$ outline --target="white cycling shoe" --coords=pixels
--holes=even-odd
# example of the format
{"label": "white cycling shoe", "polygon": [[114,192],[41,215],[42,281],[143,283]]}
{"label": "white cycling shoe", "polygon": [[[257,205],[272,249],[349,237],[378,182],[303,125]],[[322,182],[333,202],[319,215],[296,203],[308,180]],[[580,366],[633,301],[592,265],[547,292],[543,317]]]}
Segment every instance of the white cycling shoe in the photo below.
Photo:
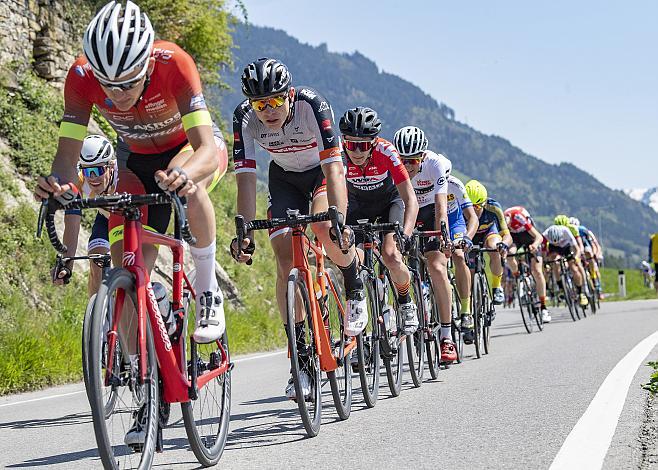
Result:
{"label": "white cycling shoe", "polygon": [[196,328],[193,335],[195,342],[200,343],[209,343],[217,340],[224,334],[226,326],[224,308],[224,298],[219,286],[215,292],[208,291],[204,292],[197,297],[197,313]]}
{"label": "white cycling shoe", "polygon": [[[310,400],[312,393],[311,380],[310,376],[304,371],[300,371],[300,381],[301,387],[303,391],[305,401]],[[285,390],[285,394],[288,399],[293,400],[297,400],[296,391],[294,383],[292,376],[289,380]]]}
{"label": "white cycling shoe", "polygon": [[548,310],[548,309],[545,308],[541,310],[542,322],[545,323],[550,323],[551,321],[551,316]]}
{"label": "white cycling shoe", "polygon": [[418,328],[419,322],[417,312],[417,308],[416,304],[412,301],[399,305],[400,312],[404,320],[404,332],[407,334],[413,334]]}
{"label": "white cycling shoe", "polygon": [[347,301],[346,315],[344,318],[344,334],[348,336],[356,336],[364,330],[368,321],[367,302],[366,302],[363,290],[357,290],[359,291],[351,292]]}

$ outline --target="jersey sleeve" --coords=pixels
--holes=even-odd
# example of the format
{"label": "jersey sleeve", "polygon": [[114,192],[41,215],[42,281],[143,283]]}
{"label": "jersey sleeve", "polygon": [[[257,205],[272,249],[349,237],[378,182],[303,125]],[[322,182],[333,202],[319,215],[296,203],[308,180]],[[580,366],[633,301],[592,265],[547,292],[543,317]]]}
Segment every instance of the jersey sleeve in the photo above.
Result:
{"label": "jersey sleeve", "polygon": [[59,131],[59,137],[66,137],[81,141],[85,138],[93,104],[89,97],[88,89],[90,85],[90,80],[95,80],[91,75],[91,70],[85,64],[84,58],[80,57],[73,64],[69,70],[65,81],[64,90],[64,112]]}
{"label": "jersey sleeve", "polygon": [[236,174],[256,171],[255,150],[255,144],[254,139],[248,128],[250,107],[251,107],[247,99],[235,109],[233,116],[233,131],[234,135],[233,154],[233,160]]}
{"label": "jersey sleeve", "polygon": [[307,114],[307,125],[315,135],[318,144],[320,161],[321,165],[334,162],[342,162],[342,157],[340,147],[340,136],[334,121],[333,111],[327,100],[316,91],[310,88],[304,87],[298,95],[297,99],[296,106],[306,104],[311,107],[311,112]]}
{"label": "jersey sleeve", "polygon": [[458,194],[456,194],[457,198],[461,201],[460,206],[462,210],[473,206],[472,202],[469,197],[465,188],[465,186],[461,180],[452,176],[448,179],[454,184],[455,190]]}
{"label": "jersey sleeve", "polygon": [[396,185],[400,184],[409,179],[409,175],[400,158],[399,154],[393,145],[385,141],[381,141],[381,151],[387,166],[386,168],[390,173],[394,184]]}
{"label": "jersey sleeve", "polygon": [[176,102],[180,112],[184,130],[187,132],[191,128],[199,126],[212,126],[212,121],[203,95],[201,82],[198,70],[192,57],[174,43],[164,42],[156,45],[153,52],[157,67],[159,62],[164,62],[175,66],[171,68],[170,82],[171,90],[176,98]]}
{"label": "jersey sleeve", "polygon": [[569,230],[564,233],[567,233],[569,242],[569,245],[576,247],[578,246],[577,241],[575,236],[574,238],[573,232],[570,230]]}
{"label": "jersey sleeve", "polygon": [[447,194],[448,190],[448,182],[446,177],[447,167],[439,158],[433,158],[428,161],[432,166],[432,176],[434,180],[436,188],[436,194]]}
{"label": "jersey sleeve", "polygon": [[499,230],[499,234],[502,236],[509,234],[509,229],[506,222],[503,210],[501,206],[497,201],[490,199],[484,208],[494,214]]}

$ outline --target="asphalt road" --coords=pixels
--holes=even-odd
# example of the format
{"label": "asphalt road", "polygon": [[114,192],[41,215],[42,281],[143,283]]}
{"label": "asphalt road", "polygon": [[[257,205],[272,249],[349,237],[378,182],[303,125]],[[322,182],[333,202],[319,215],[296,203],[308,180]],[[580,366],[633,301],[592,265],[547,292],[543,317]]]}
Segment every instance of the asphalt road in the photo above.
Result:
{"label": "asphalt road", "polygon": [[[354,377],[355,394],[351,418],[339,422],[328,395],[325,399],[322,428],[318,437],[307,439],[294,404],[283,397],[289,367],[284,353],[239,360],[233,374],[232,416],[228,443],[219,468],[331,468],[350,466],[357,468],[528,468],[548,468],[571,431],[614,366],[643,339],[658,330],[658,301],[606,303],[598,315],[573,323],[564,310],[553,310],[553,322],[541,333],[526,334],[516,310],[499,310],[492,334],[492,354],[476,360],[471,346],[463,363],[441,371],[439,381],[426,380],[420,388],[414,389],[407,373],[401,397],[390,398],[384,376],[381,381],[380,400],[374,409],[366,409],[359,394],[358,377]],[[86,396],[80,383],[23,395],[0,398],[0,468],[100,468]],[[603,468],[640,468],[647,454],[639,437],[651,423],[646,420],[646,393],[639,385],[647,381],[651,370],[643,364],[636,372],[604,463]],[[199,467],[188,445],[178,409],[164,433],[165,453],[156,455],[155,468],[189,469]],[[648,359],[658,360],[658,348],[654,348]]]}

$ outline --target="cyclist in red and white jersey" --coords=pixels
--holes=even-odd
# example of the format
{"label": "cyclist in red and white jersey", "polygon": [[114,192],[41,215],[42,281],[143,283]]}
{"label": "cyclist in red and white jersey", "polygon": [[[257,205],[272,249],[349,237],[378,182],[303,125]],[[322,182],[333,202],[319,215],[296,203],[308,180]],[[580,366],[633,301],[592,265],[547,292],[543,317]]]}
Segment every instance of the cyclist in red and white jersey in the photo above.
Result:
{"label": "cyclist in red and white jersey", "polygon": [[[286,66],[276,59],[263,58],[246,65],[241,78],[242,90],[247,99],[236,107],[233,118],[234,144],[233,154],[238,189],[237,210],[248,221],[253,220],[256,212],[256,144],[265,149],[272,158],[269,167],[269,201],[268,216],[273,218],[286,217],[287,209],[298,210],[303,214],[323,212],[330,206],[336,206],[342,218],[347,209],[347,191],[339,135],[335,126],[331,107],[326,99],[311,87],[292,87],[291,75]],[[311,228],[324,247],[328,256],[343,273],[348,312],[345,316],[345,334],[357,336],[365,327],[368,319],[362,281],[358,278],[358,258],[353,244],[354,235],[342,220],[340,224],[341,235],[333,233],[330,222],[313,224]],[[286,322],[286,294],[287,278],[292,266],[291,230],[281,229],[269,234],[277,262],[277,301],[282,320]],[[242,254],[237,257],[237,239],[231,242],[231,251],[238,261],[245,262],[252,257],[255,247],[252,234],[248,234],[242,242]],[[306,398],[311,394],[310,377],[302,371],[302,387]],[[297,397],[291,378],[286,389],[286,397],[293,399]],[[295,326],[298,338],[303,341],[304,321],[299,321]],[[348,254],[343,253],[337,243],[337,236],[341,236],[345,247],[349,246]]]}
{"label": "cyclist in red and white jersey", "polygon": [[[413,231],[418,210],[418,205],[409,176],[393,144],[378,136],[381,129],[381,122],[374,110],[366,107],[359,107],[346,111],[339,123],[345,155],[348,202],[347,224],[353,225],[364,219],[391,223],[398,222],[403,233],[402,246],[404,250]],[[389,269],[398,297],[398,303],[401,315],[404,320],[404,329],[406,333],[414,333],[418,326],[417,307],[409,293],[410,285],[410,274],[396,243],[393,233],[386,233],[380,248],[384,264]],[[362,234],[356,233],[357,246],[362,240]]]}
{"label": "cyclist in red and white jersey", "polygon": [[[514,255],[519,248],[523,248],[530,252],[532,256],[530,269],[536,284],[537,293],[540,301],[540,307],[543,321],[547,323],[551,321],[550,313],[546,306],[546,283],[543,271],[543,264],[541,252],[541,247],[544,240],[542,233],[538,231],[528,211],[523,206],[514,206],[505,210],[504,213],[507,225],[510,231],[513,243],[509,247],[508,254]],[[515,277],[519,277],[519,272],[518,263],[515,257],[510,255],[506,261]]]}

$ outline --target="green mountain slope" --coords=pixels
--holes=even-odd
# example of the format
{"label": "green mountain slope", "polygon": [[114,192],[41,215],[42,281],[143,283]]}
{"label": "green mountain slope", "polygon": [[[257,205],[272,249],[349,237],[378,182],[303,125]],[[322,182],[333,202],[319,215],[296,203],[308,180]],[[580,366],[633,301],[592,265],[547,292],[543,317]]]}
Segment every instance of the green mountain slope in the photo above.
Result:
{"label": "green mountain slope", "polygon": [[598,234],[600,225],[604,243],[607,247],[622,251],[629,257],[627,262],[635,262],[636,256],[644,254],[648,233],[658,230],[658,218],[652,210],[633,200],[620,191],[610,189],[586,172],[569,163],[553,165],[527,154],[501,137],[484,134],[454,119],[454,111],[444,104],[439,103],[420,89],[397,76],[380,71],[375,63],[358,53],[342,54],[328,52],[325,44],[315,47],[303,44],[282,31],[260,27],[239,25],[234,34],[236,71],[225,76],[232,90],[223,92],[220,105],[223,116],[228,119],[234,108],[243,98],[240,93],[239,74],[246,63],[258,57],[271,56],[279,58],[289,66],[296,84],[311,85],[329,98],[337,117],[350,107],[366,104],[379,112],[384,124],[383,136],[389,138],[401,126],[412,124],[422,127],[429,136],[431,147],[446,154],[461,173],[477,178],[487,185],[489,192],[505,206],[520,204],[526,206],[542,224],[558,212],[577,216]]}

